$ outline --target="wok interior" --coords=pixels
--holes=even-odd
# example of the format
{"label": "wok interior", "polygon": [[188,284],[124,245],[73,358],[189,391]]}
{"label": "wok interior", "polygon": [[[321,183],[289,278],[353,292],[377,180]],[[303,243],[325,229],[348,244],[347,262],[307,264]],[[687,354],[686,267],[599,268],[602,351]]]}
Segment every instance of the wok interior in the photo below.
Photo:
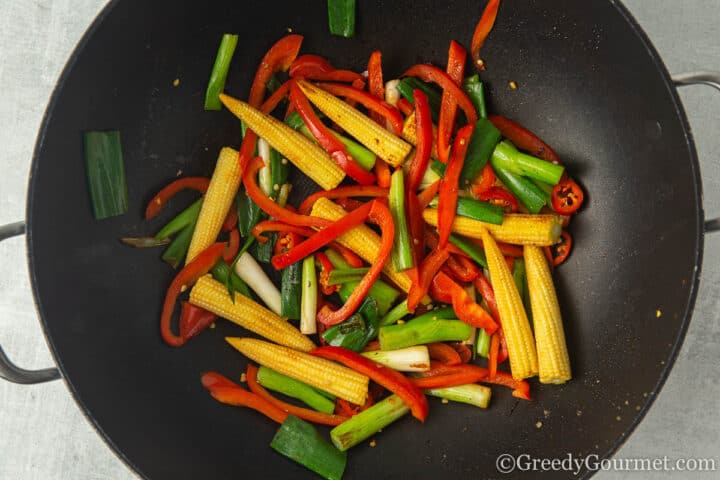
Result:
{"label": "wok interior", "polygon": [[[324,2],[215,2],[211,8],[198,2],[163,2],[115,2],[83,48],[59,90],[34,164],[29,203],[31,268],[39,306],[54,352],[75,395],[115,448],[143,475],[153,478],[246,477],[298,478],[311,473],[279,457],[267,446],[277,426],[254,412],[218,404],[199,386],[200,373],[212,368],[237,380],[246,362],[222,340],[245,332],[224,321],[177,351],[162,344],[158,327],[161,300],[173,274],[155,250],[133,250],[118,243],[119,236],[151,234],[191,200],[191,195],[179,196],[157,220],[146,224],[141,216],[149,196],[180,173],[209,175],[221,146],[239,146],[240,126],[228,112],[203,112],[204,91],[221,33],[238,32],[241,39],[230,70],[227,92],[245,98],[256,66],[267,47],[289,30],[306,35],[302,51],[325,55],[340,67],[363,70],[371,50],[382,49],[385,79],[396,77],[412,64],[429,61],[443,66],[451,38],[467,45],[481,9],[477,2],[459,1],[446,6],[431,0],[359,4],[358,35],[352,41],[328,35]],[[540,387],[532,381],[533,402],[517,401],[504,389],[495,387],[489,411],[431,400],[431,413],[425,425],[406,417],[376,436],[377,448],[362,446],[351,451],[347,478],[383,478],[494,475],[496,455],[528,453],[535,458],[608,453],[623,438],[663,376],[691,304],[694,267],[700,249],[695,161],[683,129],[683,116],[657,65],[636,33],[610,2],[559,0],[503,3],[498,22],[482,52],[488,70],[480,75],[489,84],[489,109],[522,123],[552,145],[587,192],[587,206],[569,229],[575,238],[575,251],[556,276],[575,378],[567,385]],[[129,193],[129,214],[109,220],[93,221],[87,195],[80,131],[112,128],[121,130]],[[311,191],[296,182],[295,199]]]}

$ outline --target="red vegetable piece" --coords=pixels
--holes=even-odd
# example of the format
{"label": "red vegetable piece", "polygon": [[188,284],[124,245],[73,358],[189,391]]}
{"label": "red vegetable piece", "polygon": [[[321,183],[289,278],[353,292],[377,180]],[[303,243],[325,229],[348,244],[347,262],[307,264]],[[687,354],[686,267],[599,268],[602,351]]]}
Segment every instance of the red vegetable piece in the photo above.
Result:
{"label": "red vegetable piece", "polygon": [[252,106],[256,108],[260,107],[266,92],[266,86],[271,76],[278,71],[287,71],[296,58],[303,40],[303,35],[292,34],[284,37],[279,40],[270,48],[261,61],[256,72],[250,91],[248,103]]}
{"label": "red vegetable piece", "polygon": [[290,68],[290,77],[295,78],[305,78],[309,80],[326,81],[333,81],[347,83],[351,83],[354,81],[363,79],[361,74],[347,70],[339,70],[332,66],[329,61],[322,57],[317,55],[302,55],[295,60]]}
{"label": "red vegetable piece", "polygon": [[[374,96],[369,93],[351,86],[334,83],[318,83],[317,86],[333,95],[346,98],[356,102],[362,105],[369,110],[380,115],[385,119],[388,120],[397,134],[401,134],[403,127],[403,120],[401,112],[392,106]],[[383,125],[383,122],[378,122]]]}
{"label": "red vegetable piece", "polygon": [[444,247],[448,243],[454,221],[455,220],[459,187],[459,180],[468,146],[474,129],[474,124],[469,124],[459,130],[456,136],[453,147],[452,155],[447,164],[444,177],[440,180],[438,210],[438,224],[439,246]]}
{"label": "red vegetable piece", "polygon": [[497,115],[489,115],[488,118],[501,133],[503,137],[508,139],[519,149],[528,153],[556,164],[560,164],[559,158],[550,146],[545,143],[538,137],[534,134],[520,125],[505,117]]}
{"label": "red vegetable piece", "polygon": [[582,205],[584,201],[584,193],[581,187],[572,179],[568,178],[561,180],[558,184],[554,186],[551,195],[553,210],[559,214],[564,215],[571,215],[576,212]]}
{"label": "red vegetable piece", "polygon": [[431,82],[440,86],[443,90],[443,92],[447,92],[455,102],[462,109],[465,114],[469,124],[474,125],[477,120],[477,115],[473,103],[465,93],[454,81],[447,73],[429,64],[419,64],[412,67],[405,72],[402,76],[415,76],[426,82]]}
{"label": "red vegetable piece", "polygon": [[[383,100],[385,92],[382,69],[382,55],[380,51],[376,50],[371,53],[368,63],[368,87],[369,93],[378,99]],[[383,119],[382,115],[376,112],[371,112],[371,118],[380,124]]]}
{"label": "red vegetable piece", "polygon": [[[437,152],[439,159],[442,163],[447,163],[449,158],[451,145],[450,140],[455,123],[457,109],[457,105],[449,92],[443,91],[438,123],[437,148]],[[446,72],[451,79],[460,87],[464,75],[466,51],[460,44],[452,40],[449,48]]]}
{"label": "red vegetable piece", "polygon": [[342,186],[329,190],[320,190],[307,197],[299,206],[298,212],[304,215],[309,215],[315,202],[320,198],[336,199],[346,197],[387,197],[389,192],[388,188],[370,185],[352,185],[348,186]]}
{"label": "red vegetable piece", "polygon": [[180,336],[186,341],[190,338],[200,333],[216,320],[217,315],[202,308],[189,303],[184,300],[181,304],[181,313],[179,327]]}
{"label": "red vegetable piece", "polygon": [[207,190],[211,179],[203,177],[185,177],[173,181],[162,189],[151,199],[146,208],[145,219],[148,220],[156,216],[170,199],[182,190],[188,189],[195,190],[204,194]]}
{"label": "red vegetable piece", "polygon": [[500,0],[489,0],[474,31],[471,43],[471,55],[476,65],[480,70],[484,70],[484,65],[479,56],[480,50],[484,42],[494,25],[496,18],[500,2]]}
{"label": "red vegetable piece", "polygon": [[228,246],[223,250],[222,258],[228,263],[232,263],[234,259],[237,255],[240,247],[240,235],[238,229],[233,229],[230,233]]}
{"label": "red vegetable piece", "polygon": [[410,163],[407,175],[407,184],[406,189],[412,192],[416,192],[425,173],[431,155],[433,139],[432,122],[431,113],[427,97],[420,89],[413,89],[413,97],[415,104],[415,112],[416,132],[417,142],[414,155]]}
{"label": "red vegetable piece", "polygon": [[478,199],[503,207],[506,213],[513,213],[518,211],[519,206],[518,201],[513,194],[504,188],[497,186],[492,186],[478,195]]}

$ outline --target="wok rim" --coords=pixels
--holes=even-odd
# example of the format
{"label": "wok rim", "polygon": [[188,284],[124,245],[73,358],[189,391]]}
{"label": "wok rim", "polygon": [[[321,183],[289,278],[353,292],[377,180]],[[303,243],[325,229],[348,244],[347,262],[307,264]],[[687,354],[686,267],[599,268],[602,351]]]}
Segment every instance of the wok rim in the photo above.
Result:
{"label": "wok rim", "polygon": [[[669,352],[654,388],[649,392],[646,400],[629,425],[599,459],[611,458],[626,441],[645,417],[668,378],[683,344],[692,317],[699,288],[703,257],[705,232],[703,227],[705,218],[703,203],[702,181],[698,156],[690,125],[677,89],[661,57],[645,32],[635,18],[620,0],[607,0],[618,12],[637,37],[654,64],[669,95],[682,128],[689,157],[693,183],[695,187],[696,220],[694,270],[687,303],[678,334]],[[33,302],[39,318],[46,343],[61,374],[62,379],[82,413],[113,453],[140,478],[150,480],[148,476],[132,462],[119,446],[113,441],[90,411],[75,386],[66,375],[65,367],[48,332],[46,317],[40,301],[37,266],[32,248],[34,231],[33,211],[35,182],[47,131],[52,120],[55,108],[67,81],[79,57],[105,20],[122,0],[110,0],[99,12],[72,51],[55,85],[41,122],[36,139],[31,162],[26,201],[26,244],[29,273],[33,296]],[[579,478],[589,479],[597,470],[586,470]]]}

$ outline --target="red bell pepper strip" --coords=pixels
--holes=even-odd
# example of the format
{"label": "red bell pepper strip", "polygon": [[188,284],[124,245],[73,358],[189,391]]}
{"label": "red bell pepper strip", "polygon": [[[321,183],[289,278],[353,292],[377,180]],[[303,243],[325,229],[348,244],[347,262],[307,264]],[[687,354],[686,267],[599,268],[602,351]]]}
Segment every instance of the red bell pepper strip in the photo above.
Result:
{"label": "red bell pepper strip", "polygon": [[316,55],[305,54],[297,58],[290,67],[289,75],[293,78],[305,78],[309,80],[328,81],[332,81],[350,83],[356,80],[362,80],[363,78],[361,74],[347,70],[338,70],[323,57]]}
{"label": "red bell pepper strip", "polygon": [[431,113],[427,97],[420,89],[413,89],[413,97],[415,105],[415,117],[417,142],[414,155],[410,162],[407,174],[407,182],[406,189],[412,192],[416,192],[419,187],[425,172],[431,155],[433,139],[432,122]]}
{"label": "red bell pepper strip", "polygon": [[435,248],[423,261],[419,270],[419,283],[411,285],[407,300],[408,311],[413,312],[427,292],[435,276],[449,256],[449,252],[447,248]]}
{"label": "red bell pepper strip", "polygon": [[214,398],[222,403],[235,406],[247,407],[255,410],[275,421],[282,424],[288,416],[288,414],[254,393],[248,391],[219,374],[210,372],[203,375],[202,380],[203,384]]}
{"label": "red bell pepper strip", "polygon": [[488,369],[474,365],[462,364],[449,366],[438,362],[431,362],[431,366],[430,370],[419,373],[419,377],[410,379],[418,388],[442,388],[474,383],[485,379],[488,374]]}
{"label": "red bell pepper strip", "polygon": [[171,321],[177,299],[184,288],[188,288],[194,284],[199,278],[207,273],[215,264],[221,256],[226,244],[223,242],[219,242],[212,245],[202,252],[179,272],[173,280],[167,291],[165,298],[161,315],[160,324],[161,335],[166,344],[170,346],[178,347],[184,344],[187,340],[179,336],[174,334],[171,329]]}
{"label": "red bell pepper strip", "polygon": [[362,105],[369,110],[380,115],[385,119],[388,120],[397,134],[401,133],[403,129],[403,118],[401,112],[394,107],[379,99],[365,91],[346,85],[335,83],[316,83],[318,87],[333,95],[346,98],[354,101]]}
{"label": "red bell pepper strip", "polygon": [[407,271],[411,281],[411,285],[415,285],[419,286],[420,272],[420,268],[425,252],[425,242],[424,238],[425,224],[422,214],[422,210],[414,190],[406,188],[405,193],[405,199],[406,215],[408,223],[408,229],[413,257],[413,266]]}
{"label": "red bell pepper strip", "polygon": [[474,128],[474,124],[469,124],[459,130],[456,136],[453,147],[452,155],[448,162],[445,172],[445,176],[440,180],[438,208],[438,224],[439,246],[444,247],[448,243],[456,213],[460,174],[461,174],[467,150]]}
{"label": "red bell pepper strip", "polygon": [[233,230],[236,226],[238,221],[237,209],[231,207],[226,217],[222,226],[222,231],[229,232]]}
{"label": "red bell pepper strip", "polygon": [[471,42],[471,54],[474,62],[480,70],[484,70],[483,63],[479,56],[480,50],[484,42],[494,25],[496,18],[500,2],[500,0],[489,0],[474,31]]}
{"label": "red bell pepper strip", "polygon": [[562,180],[553,187],[551,194],[552,206],[554,211],[562,215],[571,215],[576,212],[580,208],[584,201],[584,193],[581,187],[572,179],[567,178]]}
{"label": "red bell pepper strip", "polygon": [[269,114],[278,106],[280,102],[288,96],[289,92],[290,86],[292,82],[288,80],[275,90],[263,103],[260,108],[261,112]]}
{"label": "red bell pepper strip", "polygon": [[296,110],[300,115],[313,136],[323,148],[328,152],[335,163],[352,178],[359,183],[365,185],[369,185],[374,184],[376,180],[373,174],[362,169],[352,157],[348,154],[345,146],[331,132],[320,120],[302,91],[297,84],[293,83],[290,88],[290,100],[295,106]]}
{"label": "red bell pepper strip", "polygon": [[378,186],[386,189],[390,187],[391,179],[391,175],[389,166],[383,160],[378,158],[376,160],[374,168]]}
{"label": "red bell pepper strip", "polygon": [[413,112],[413,107],[412,105],[408,100],[404,98],[400,98],[397,103],[397,107],[401,112],[403,115],[408,116]]}
{"label": "red bell pepper strip", "polygon": [[[380,51],[376,50],[371,53],[368,63],[367,72],[368,70],[368,89],[370,94],[379,99],[383,100],[385,96],[385,92],[382,69],[382,55]],[[383,116],[376,112],[371,112],[371,118],[378,123],[382,124]]]}
{"label": "red bell pepper strip", "polygon": [[285,268],[301,260],[329,243],[348,231],[365,222],[373,206],[373,202],[368,202],[362,207],[347,214],[327,227],[316,233],[291,249],[287,251],[274,256],[271,261],[274,267],[278,270]]}
{"label": "red bell pepper strip", "polygon": [[501,371],[497,371],[494,378],[487,377],[481,380],[481,382],[505,386],[513,389],[512,395],[517,398],[520,398],[526,400],[531,400],[530,393],[530,387],[527,381],[521,380],[515,380],[509,373]]}
{"label": "red bell pepper strip", "polygon": [[250,90],[248,103],[255,108],[259,108],[265,95],[267,82],[273,74],[279,71],[287,71],[295,61],[303,40],[303,35],[292,34],[284,37],[277,41],[267,52],[261,61],[257,70]]}
{"label": "red bell pepper strip", "polygon": [[217,315],[202,308],[189,303],[184,300],[181,304],[181,314],[179,324],[179,328],[180,336],[186,341],[204,330],[217,319]]}
{"label": "red bell pepper strip", "polygon": [[452,347],[447,344],[440,342],[426,344],[431,359],[439,361],[448,365],[458,365],[463,363],[459,353]]}
{"label": "red bell pepper strip", "polygon": [[487,163],[483,168],[481,172],[479,182],[472,185],[472,190],[474,195],[478,196],[493,186],[496,180],[496,176],[490,163]]}
{"label": "red bell pepper strip", "polygon": [[325,227],[331,224],[332,222],[321,218],[298,214],[280,206],[274,201],[265,195],[257,183],[257,173],[264,165],[264,160],[260,157],[254,157],[248,164],[243,172],[243,183],[247,193],[260,208],[270,216],[280,221],[291,225],[311,227]]}
{"label": "red bell pepper strip", "polygon": [[263,243],[267,242],[269,239],[261,234],[269,231],[284,232],[291,232],[304,237],[309,237],[315,234],[316,232],[310,228],[297,226],[274,220],[266,220],[259,223],[253,228],[251,232],[258,242]]}
{"label": "red bell pepper strip", "polygon": [[336,426],[348,419],[348,416],[329,414],[297,406],[283,401],[275,397],[267,390],[257,382],[257,374],[258,368],[254,365],[248,363],[246,373],[246,380],[250,391],[280,410],[307,421],[314,423],[332,426]]}
{"label": "red bell pepper strip", "polygon": [[440,301],[447,301],[447,297],[449,296],[455,313],[459,319],[472,326],[485,329],[489,335],[497,331],[498,325],[490,314],[470,298],[466,291],[449,277],[440,271],[433,279],[433,285],[436,293],[441,293],[441,297]]}
{"label": "red bell pepper strip", "polygon": [[489,349],[488,358],[489,378],[494,379],[496,375],[497,371],[500,335],[496,331],[496,333],[492,335]]}
{"label": "red bell pepper strip", "polygon": [[361,355],[341,347],[327,346],[318,348],[311,352],[313,355],[338,362],[368,377],[375,382],[389,390],[403,400],[411,410],[413,416],[422,422],[426,419],[429,409],[428,403],[422,391],[418,388],[407,378],[398,372]]}
{"label": "red bell pepper strip", "polygon": [[506,213],[513,213],[518,211],[519,207],[518,201],[514,195],[503,187],[497,186],[493,186],[478,194],[478,199],[503,207]]}
{"label": "red bell pepper strip", "polygon": [[[474,283],[475,286],[478,291],[487,304],[491,314],[498,324],[500,321],[500,316],[492,286],[484,275],[478,275]],[[499,336],[500,348],[497,363],[503,363],[508,357],[508,353],[503,331],[501,325],[495,333]]]}
{"label": "red bell pepper strip", "polygon": [[351,250],[336,241],[332,241],[330,245],[332,248],[342,255],[345,261],[353,268],[362,268],[364,265],[363,259],[361,258]]}
{"label": "red bell pepper strip", "polygon": [[338,410],[340,415],[346,415],[349,417],[353,416],[365,410],[374,404],[374,401],[371,395],[368,395],[365,404],[361,406],[355,405],[345,400],[340,398],[336,398],[336,413]]}
{"label": "red bell pepper strip", "polygon": [[[424,230],[425,243],[429,249],[436,249],[438,246],[438,236],[436,232],[428,228]],[[446,247],[451,254],[457,256],[465,256],[467,255],[452,243],[448,243]]]}
{"label": "red bell pepper strip", "polygon": [[345,197],[387,197],[389,192],[388,188],[369,185],[351,185],[349,186],[342,186],[329,190],[320,190],[305,198],[298,208],[298,212],[304,215],[309,215],[315,202],[320,198],[335,199]]}
{"label": "red bell pepper strip", "polygon": [[479,273],[478,269],[473,265],[471,261],[464,257],[459,255],[450,255],[445,264],[441,270],[449,276],[458,282],[466,283],[471,282],[476,278]]}
{"label": "red bell pepper strip", "polygon": [[534,134],[520,125],[505,117],[498,115],[489,115],[488,118],[504,137],[511,141],[518,149],[525,151],[533,155],[556,164],[560,164],[559,158],[550,146],[545,143],[538,137]]}
{"label": "red bell pepper strip", "polygon": [[572,237],[567,231],[563,230],[560,242],[548,248],[550,249],[552,260],[551,266],[557,266],[561,264],[566,260],[569,255],[572,248],[573,242]]}
{"label": "red bell pepper strip", "polygon": [[339,289],[339,285],[328,285],[329,275],[334,269],[334,267],[325,253],[319,252],[315,252],[315,259],[319,264],[321,269],[320,272],[319,281],[323,295],[330,295],[334,293]]}
{"label": "red bell pepper strip", "polygon": [[427,188],[422,191],[418,194],[418,201],[421,207],[421,208],[425,208],[433,199],[437,195],[440,185],[441,180],[436,180]]}
{"label": "red bell pepper strip", "polygon": [[375,199],[371,203],[372,207],[367,218],[381,229],[381,244],[376,257],[365,275],[342,307],[334,312],[328,305],[320,309],[317,315],[317,321],[329,325],[335,325],[345,320],[359,308],[372,286],[379,277],[381,272],[390,256],[394,240],[394,223],[390,212],[387,206]]}
{"label": "red bell pepper strip", "polygon": [[156,216],[170,199],[179,192],[186,189],[192,189],[204,194],[207,190],[211,179],[203,177],[183,177],[172,182],[163,188],[151,199],[146,208],[145,219],[148,220]]}
{"label": "red bell pepper strip", "polygon": [[349,212],[353,211],[360,207],[364,205],[364,202],[350,198],[346,197],[335,199],[335,203],[340,206],[346,211]]}
{"label": "red bell pepper strip", "polygon": [[467,345],[462,342],[451,342],[449,345],[458,352],[462,363],[467,363],[471,360],[472,356],[472,351]]}
{"label": "red bell pepper strip", "polygon": [[[443,163],[447,163],[449,158],[451,145],[450,140],[455,122],[457,110],[457,105],[449,92],[444,91],[442,95],[440,112],[438,121],[437,152],[439,160]],[[460,87],[464,75],[466,51],[460,44],[452,40],[449,48],[446,72],[451,79]]]}
{"label": "red bell pepper strip", "polygon": [[465,93],[454,81],[447,73],[436,67],[428,64],[419,64],[412,67],[405,72],[402,76],[415,76],[426,82],[431,82],[440,86],[444,93],[446,90],[451,97],[464,112],[469,124],[474,125],[477,120],[477,115],[473,103]]}
{"label": "red bell pepper strip", "polygon": [[228,264],[232,263],[238,252],[240,247],[240,235],[238,229],[234,229],[230,232],[228,246],[224,249],[222,257]]}

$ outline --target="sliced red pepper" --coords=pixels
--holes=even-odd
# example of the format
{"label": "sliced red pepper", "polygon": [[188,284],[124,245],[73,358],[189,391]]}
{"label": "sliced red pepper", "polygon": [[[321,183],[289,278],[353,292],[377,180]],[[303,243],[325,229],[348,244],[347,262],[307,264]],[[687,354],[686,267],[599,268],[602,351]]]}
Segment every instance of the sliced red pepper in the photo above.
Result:
{"label": "sliced red pepper", "polygon": [[[451,145],[450,141],[455,123],[457,109],[457,105],[449,92],[443,91],[438,122],[437,149],[438,159],[443,163],[447,163],[450,155],[450,149]],[[451,79],[460,87],[464,75],[466,51],[460,44],[452,40],[449,48],[446,72]]]}
{"label": "sliced red pepper", "polygon": [[401,133],[403,129],[403,118],[401,112],[389,104],[365,91],[346,85],[334,83],[317,83],[316,85],[322,89],[333,95],[346,98],[355,101],[371,111],[381,115],[384,119],[388,120],[397,134]]}
{"label": "sliced red pepper", "polygon": [[185,301],[181,302],[181,314],[179,324],[179,328],[180,336],[186,341],[204,330],[217,319],[217,315],[202,308]]}
{"label": "sliced red pepper", "polygon": [[465,257],[460,255],[451,255],[446,262],[446,267],[452,272],[451,276],[456,278],[461,282],[471,282],[479,275],[479,271],[472,261]]}
{"label": "sliced red pepper", "polygon": [[431,155],[433,139],[432,122],[431,113],[427,97],[420,89],[413,89],[413,97],[415,104],[415,113],[416,133],[417,141],[414,156],[410,162],[407,177],[407,184],[406,189],[412,192],[416,192],[419,187],[426,170]]}
{"label": "sliced red pepper", "polygon": [[433,285],[435,293],[439,293],[441,298],[437,300],[448,302],[448,297],[458,318],[468,324],[480,328],[484,328],[488,334],[492,334],[497,330],[498,326],[492,316],[479,305],[471,299],[466,291],[449,277],[440,271],[433,280]]}
{"label": "sliced red pepper", "polygon": [[334,325],[345,320],[359,308],[372,286],[379,277],[381,272],[390,256],[394,240],[394,223],[388,207],[376,199],[371,202],[372,207],[367,218],[381,229],[381,244],[378,252],[368,271],[340,309],[333,311],[328,305],[320,309],[317,315],[317,321],[329,325]]}
{"label": "sliced red pepper", "polygon": [[219,242],[212,245],[202,252],[179,272],[173,280],[167,291],[165,298],[161,315],[160,324],[161,336],[167,345],[177,347],[183,345],[187,340],[173,333],[171,329],[171,321],[177,299],[183,289],[191,287],[196,281],[210,270],[221,256],[227,243]]}
{"label": "sliced red pepper", "polygon": [[326,346],[315,349],[311,354],[340,363],[368,377],[375,382],[391,391],[403,400],[411,410],[413,416],[422,422],[426,419],[429,409],[428,403],[422,391],[418,388],[407,378],[398,372],[361,355],[341,347]]}
{"label": "sliced red pepper", "polygon": [[489,378],[494,379],[496,375],[497,371],[498,358],[500,338],[499,334],[497,332],[492,335],[489,349],[488,358]]}
{"label": "sliced red pepper", "polygon": [[266,99],[263,103],[260,108],[261,112],[269,114],[278,106],[280,102],[288,96],[289,92],[290,86],[293,83],[289,80],[285,82],[273,92],[271,96]]}
{"label": "sliced red pepper", "polygon": [[424,238],[425,224],[422,214],[422,208],[421,208],[415,191],[406,188],[405,193],[405,199],[406,215],[408,222],[408,230],[410,237],[410,242],[413,255],[413,266],[407,272],[411,280],[411,285],[419,285],[420,273],[420,266],[425,253],[425,242]]}
{"label": "sliced red pepper", "polygon": [[389,166],[381,159],[377,157],[374,168],[378,186],[382,188],[389,188],[391,181],[391,175]]}
{"label": "sliced red pepper", "polygon": [[559,158],[550,146],[543,142],[539,137],[515,122],[505,117],[498,115],[489,115],[488,118],[501,133],[503,137],[508,139],[519,149],[556,164],[560,164]]}
{"label": "sliced red pepper", "polygon": [[449,252],[447,248],[436,248],[425,258],[420,266],[419,273],[420,278],[418,283],[412,285],[408,294],[407,303],[408,311],[412,313],[427,293],[434,277],[449,257]]}
{"label": "sliced red pepper", "polygon": [[342,197],[335,200],[335,203],[340,206],[346,211],[349,212],[353,211],[360,207],[364,205],[364,202],[350,198]]}
{"label": "sliced red pepper", "polygon": [[352,185],[348,186],[342,186],[329,190],[320,190],[307,197],[299,206],[298,212],[304,215],[309,215],[315,202],[320,198],[335,199],[345,197],[387,197],[389,192],[388,187],[381,187],[370,185]]}
{"label": "sliced red pepper", "polygon": [[572,237],[567,231],[563,230],[559,243],[549,247],[551,253],[552,259],[551,265],[556,266],[560,265],[566,260],[569,255],[572,248],[573,242]]}
{"label": "sliced red pepper", "polygon": [[280,221],[291,225],[315,227],[324,227],[329,225],[333,222],[321,218],[298,214],[280,206],[274,201],[264,194],[257,183],[257,173],[264,165],[264,160],[260,157],[256,157],[250,160],[243,173],[243,183],[247,193],[260,208],[270,216]]}
{"label": "sliced red pepper", "polygon": [[437,362],[431,362],[431,366],[430,370],[419,373],[420,377],[410,379],[418,388],[442,388],[474,383],[482,380],[486,378],[488,374],[488,369],[474,365],[464,364],[450,366]]}
{"label": "sliced red pepper", "polygon": [[472,185],[472,190],[474,195],[478,196],[492,187],[496,181],[496,177],[493,168],[488,162],[483,168],[480,175],[480,180]]}
{"label": "sliced red pepper", "polygon": [[421,208],[425,208],[433,199],[437,195],[440,185],[441,180],[437,180],[430,185],[430,186],[419,193],[417,197]]}
{"label": "sliced red pepper", "polygon": [[512,396],[526,400],[531,400],[530,393],[530,387],[527,381],[521,380],[515,380],[509,373],[501,371],[497,371],[494,378],[487,377],[481,380],[481,382],[505,386],[513,389]]}
{"label": "sliced red pepper", "polygon": [[281,400],[275,397],[257,382],[257,373],[258,369],[255,365],[247,364],[246,377],[248,387],[252,392],[275,407],[286,413],[313,423],[332,426],[336,426],[348,419],[348,416],[330,414],[296,406]]}
{"label": "sliced red pepper", "polygon": [[518,211],[519,205],[517,200],[514,195],[503,187],[493,186],[482,192],[477,196],[481,200],[503,207],[506,213],[514,213]]}
{"label": "sliced red pepper", "polygon": [[362,352],[364,352],[377,351],[381,349],[380,346],[379,340],[373,340],[369,342],[368,342],[364,348],[363,347]]}
{"label": "sliced red pepper", "polygon": [[228,232],[232,230],[236,227],[238,221],[237,208],[231,207],[225,219],[222,227],[222,231]]}
{"label": "sliced red pepper", "polygon": [[297,58],[290,67],[290,77],[295,78],[305,78],[309,80],[334,81],[339,82],[350,83],[356,80],[363,78],[361,74],[347,70],[338,70],[327,60],[320,56],[307,54]]}
{"label": "sliced red pepper", "polygon": [[202,380],[203,384],[214,398],[222,403],[235,406],[247,407],[255,410],[263,414],[269,418],[281,424],[286,420],[288,414],[273,405],[266,400],[255,394],[246,390],[219,374],[210,372],[203,375]]}
{"label": "sliced red pepper", "polygon": [[481,48],[484,42],[494,25],[496,18],[500,2],[500,0],[489,0],[475,28],[471,42],[471,52],[473,60],[480,70],[484,70],[484,66],[479,54]]}
{"label": "sliced red pepper", "polygon": [[438,224],[439,246],[444,247],[448,243],[454,221],[455,220],[459,187],[459,180],[462,170],[467,150],[474,128],[474,124],[469,124],[459,130],[456,136],[453,147],[452,155],[447,164],[444,177],[440,180],[438,208]]}
{"label": "sliced red pepper", "polygon": [[271,261],[274,267],[278,270],[285,268],[301,260],[334,240],[339,236],[354,228],[359,225],[363,224],[368,217],[374,202],[368,202],[362,207],[354,211],[347,214],[327,227],[316,233],[291,249],[287,251],[274,256]]}
{"label": "sliced red pepper", "polygon": [[451,342],[449,345],[459,354],[462,363],[467,363],[471,360],[472,356],[472,352],[470,348],[466,344],[462,342]]}
{"label": "sliced red pepper", "polygon": [[[369,93],[380,100],[384,99],[385,93],[382,69],[382,55],[380,51],[376,50],[371,53],[368,63],[368,87]],[[383,116],[376,112],[371,112],[371,118],[378,123],[382,124]]]}
{"label": "sliced red pepper", "polygon": [[162,189],[151,199],[146,208],[145,217],[148,220],[156,216],[163,208],[168,201],[179,192],[186,189],[195,190],[204,194],[207,190],[211,179],[204,177],[185,177],[173,181]]}
{"label": "sliced red pepper", "polygon": [[267,220],[260,222],[253,228],[251,232],[256,239],[261,243],[266,243],[269,239],[261,234],[269,231],[284,232],[291,232],[304,237],[309,237],[315,234],[316,232],[309,228],[292,225],[276,220]]}
{"label": "sliced red pepper", "polygon": [[553,187],[551,194],[552,205],[554,211],[562,215],[571,215],[576,212],[582,205],[584,201],[584,193],[581,187],[572,179],[567,178],[562,180]]}
{"label": "sliced red pepper", "polygon": [[321,268],[320,272],[319,281],[323,295],[330,295],[334,293],[339,289],[339,285],[328,285],[329,275],[334,269],[334,267],[325,253],[319,252],[315,252],[315,261],[319,263]]}
{"label": "sliced red pepper", "polygon": [[500,319],[499,311],[493,289],[490,283],[484,275],[479,275],[474,282],[475,287],[487,304],[492,315],[498,322]]}
{"label": "sliced red pepper", "polygon": [[346,247],[338,242],[333,240],[330,245],[332,248],[342,255],[345,261],[353,268],[362,268],[364,265],[363,259],[361,258],[351,250]]}
{"label": "sliced red pepper", "polygon": [[222,258],[228,263],[232,263],[238,252],[240,247],[240,235],[238,229],[234,229],[230,232],[228,246],[223,250]]}
{"label": "sliced red pepper", "polygon": [[255,75],[250,91],[248,103],[257,109],[262,104],[266,90],[266,86],[271,76],[278,71],[287,71],[295,61],[303,40],[303,35],[292,34],[284,37],[279,40],[270,48],[261,61]]}
{"label": "sliced red pepper", "polygon": [[447,91],[456,104],[462,109],[465,114],[469,124],[474,125],[477,120],[477,115],[473,103],[465,93],[454,81],[447,73],[436,67],[428,64],[419,64],[412,67],[405,72],[402,76],[415,76],[426,82],[431,82],[440,86],[443,90],[443,92]]}
{"label": "sliced red pepper", "polygon": [[452,347],[447,344],[440,342],[426,344],[430,358],[441,362],[447,365],[458,365],[463,363],[459,353]]}
{"label": "sliced red pepper", "polygon": [[413,111],[413,107],[411,103],[406,99],[404,98],[400,98],[397,103],[397,108],[404,114],[402,115],[409,116]]}
{"label": "sliced red pepper", "polygon": [[323,148],[328,152],[335,163],[346,173],[357,182],[364,185],[369,185],[374,184],[376,180],[373,174],[362,169],[352,157],[348,153],[343,143],[334,136],[328,128],[322,123],[313,109],[309,101],[297,84],[293,83],[290,88],[290,101],[295,105],[295,109],[300,115],[313,136]]}

